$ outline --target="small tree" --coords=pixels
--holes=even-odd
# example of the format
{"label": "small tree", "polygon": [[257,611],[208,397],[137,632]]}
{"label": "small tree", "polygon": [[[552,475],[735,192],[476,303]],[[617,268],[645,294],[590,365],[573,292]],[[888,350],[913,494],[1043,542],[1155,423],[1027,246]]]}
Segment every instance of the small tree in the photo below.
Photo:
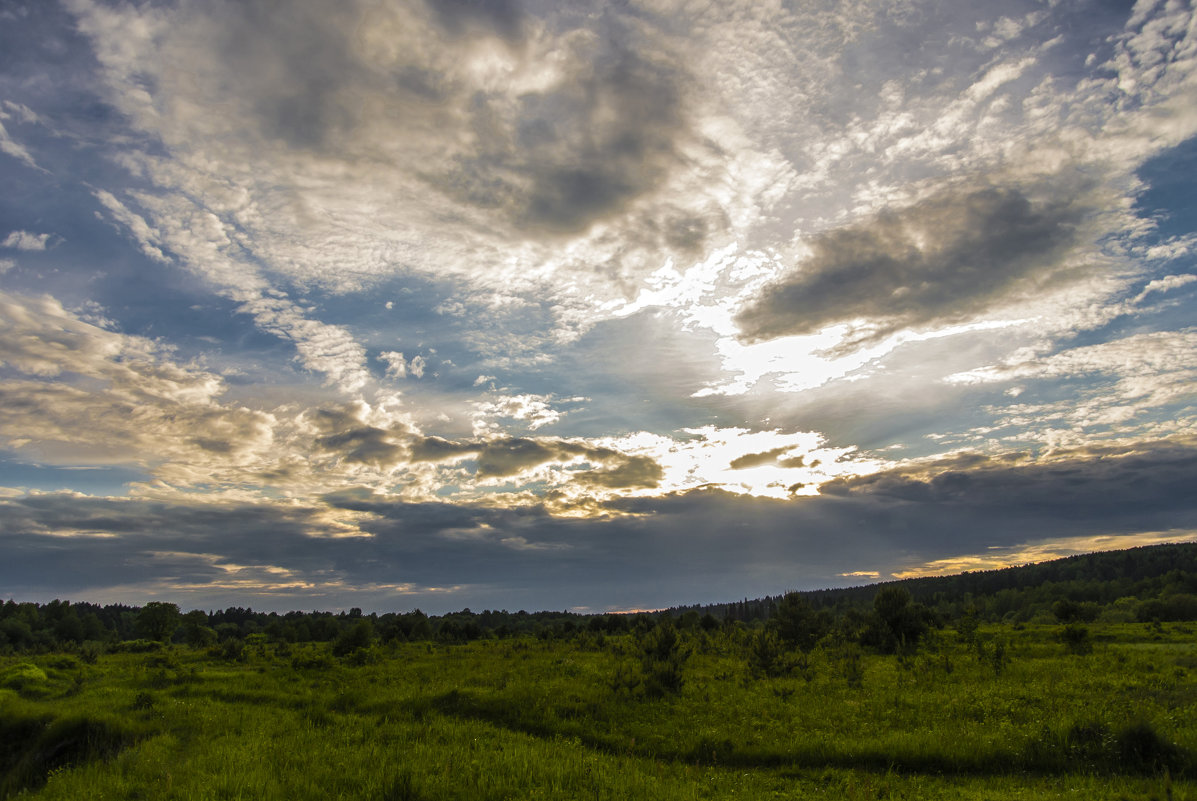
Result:
{"label": "small tree", "polygon": [[1078,603],[1069,599],[1060,599],[1053,604],[1052,611],[1055,617],[1062,623],[1066,624],[1079,622],[1082,615],[1082,608]]}
{"label": "small tree", "polygon": [[862,642],[873,646],[884,653],[911,652],[916,649],[919,641],[928,629],[929,610],[918,604],[912,603],[910,592],[901,586],[891,585],[882,588],[874,598],[873,620],[862,636]]}
{"label": "small tree", "polygon": [[641,637],[640,644],[641,679],[644,692],[650,696],[661,696],[666,694],[679,692],[683,683],[683,667],[690,654],[688,650],[682,646],[681,639],[677,631],[668,619],[664,619]]}
{"label": "small tree", "polygon": [[137,615],[136,626],[138,633],[145,638],[162,642],[168,641],[179,625],[180,615],[178,605],[171,603],[154,601],[146,604]]}
{"label": "small tree", "polygon": [[365,649],[370,646],[374,636],[374,631],[371,621],[367,618],[359,618],[355,624],[344,630],[336,640],[333,646],[333,655],[340,657],[348,655],[360,649]]}
{"label": "small tree", "polygon": [[217,635],[215,630],[208,626],[208,615],[201,610],[193,610],[182,616],[182,622],[183,636],[186,643],[191,646],[197,648],[208,647],[217,641]]}
{"label": "small tree", "polygon": [[1072,654],[1085,655],[1092,652],[1093,647],[1088,628],[1078,623],[1069,623],[1060,630],[1059,636],[1067,651]]}
{"label": "small tree", "polygon": [[788,593],[782,598],[769,622],[769,627],[783,644],[791,648],[796,648],[805,654],[810,652],[830,630],[832,622],[829,614],[824,610],[816,611],[799,593]]}

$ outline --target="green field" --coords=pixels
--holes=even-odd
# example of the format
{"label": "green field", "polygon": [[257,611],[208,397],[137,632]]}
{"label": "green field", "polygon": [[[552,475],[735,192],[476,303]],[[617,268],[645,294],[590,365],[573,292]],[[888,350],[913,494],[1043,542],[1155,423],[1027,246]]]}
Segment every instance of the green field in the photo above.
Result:
{"label": "green field", "polygon": [[1094,624],[1084,648],[1068,648],[1057,625],[989,626],[965,636],[950,628],[930,632],[914,653],[882,655],[849,643],[824,642],[803,662],[795,651],[776,677],[750,667],[754,633],[742,626],[687,630],[653,663],[659,629],[609,636],[583,630],[568,637],[487,639],[457,646],[427,642],[376,644],[336,659],[327,643],[290,645],[252,636],[244,648],[157,646],[135,653],[114,648],[0,657],[0,796],[45,799],[466,799],[978,798],[1197,799],[1197,643],[1193,624]]}

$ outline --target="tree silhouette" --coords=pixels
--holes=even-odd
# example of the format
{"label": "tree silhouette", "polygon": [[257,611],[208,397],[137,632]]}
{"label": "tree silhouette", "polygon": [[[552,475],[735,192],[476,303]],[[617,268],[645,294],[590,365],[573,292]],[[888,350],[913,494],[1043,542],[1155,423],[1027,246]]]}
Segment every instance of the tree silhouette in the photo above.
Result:
{"label": "tree silhouette", "polygon": [[180,614],[178,606],[173,603],[154,601],[146,604],[137,615],[136,624],[137,631],[148,640],[167,641],[178,627],[180,620]]}

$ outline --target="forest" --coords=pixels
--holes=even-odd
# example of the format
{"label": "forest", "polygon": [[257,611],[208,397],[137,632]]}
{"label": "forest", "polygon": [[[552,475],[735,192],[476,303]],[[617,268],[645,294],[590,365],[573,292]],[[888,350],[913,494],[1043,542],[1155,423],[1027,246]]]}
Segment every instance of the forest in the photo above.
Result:
{"label": "forest", "polygon": [[1197,543],[1093,554],[1028,566],[633,614],[461,610],[450,614],[331,612],[185,611],[163,600],[137,607],[60,601],[41,604],[9,600],[0,607],[0,797],[469,799],[482,798],[1190,798],[1197,792]]}

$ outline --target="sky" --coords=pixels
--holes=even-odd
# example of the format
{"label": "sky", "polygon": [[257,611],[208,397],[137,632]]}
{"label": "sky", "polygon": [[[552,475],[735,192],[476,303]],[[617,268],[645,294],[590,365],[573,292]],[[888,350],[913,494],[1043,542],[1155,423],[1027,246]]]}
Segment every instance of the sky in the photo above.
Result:
{"label": "sky", "polygon": [[893,0],[539,2],[535,0],[3,0],[0,20],[0,597],[34,601],[177,602],[182,608],[615,611],[659,608],[1025,563],[1076,553],[1197,539],[1197,22],[1192,2]]}

